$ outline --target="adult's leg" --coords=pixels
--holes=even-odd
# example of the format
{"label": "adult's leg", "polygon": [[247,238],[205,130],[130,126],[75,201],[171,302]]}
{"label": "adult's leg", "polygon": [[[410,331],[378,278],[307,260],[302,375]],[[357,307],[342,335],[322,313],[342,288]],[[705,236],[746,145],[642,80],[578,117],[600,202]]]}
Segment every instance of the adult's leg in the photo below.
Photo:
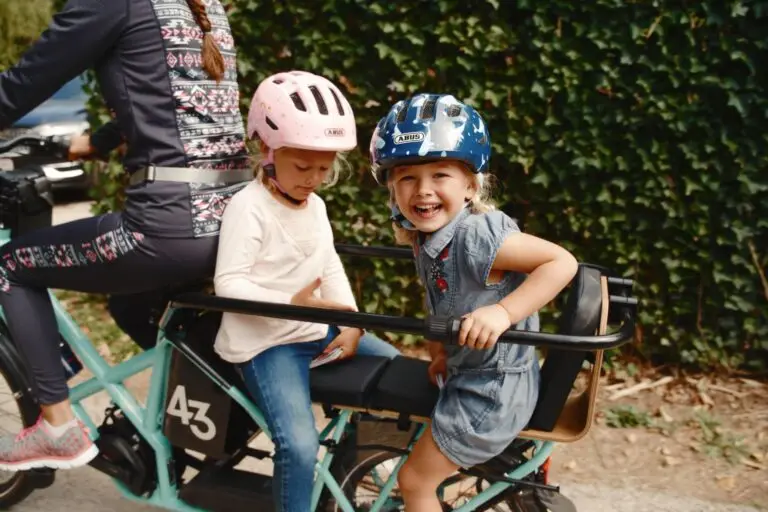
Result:
{"label": "adult's leg", "polygon": [[[47,288],[53,288],[95,293],[138,293],[201,277],[212,272],[215,264],[216,238],[186,239],[157,239],[124,229],[121,214],[108,214],[39,230],[14,240],[0,249],[0,304],[3,308],[11,334],[30,366],[36,382],[44,419],[53,427],[72,423],[73,414],[68,402],[68,389],[60,359],[58,345],[58,329]],[[30,450],[20,451],[19,443],[8,443],[0,440],[0,466],[27,460],[34,455]]]}
{"label": "adult's leg", "polygon": [[126,294],[111,294],[107,302],[109,312],[116,324],[135,342],[144,350],[149,350],[156,345],[160,321],[173,295],[182,291],[199,291],[212,286],[210,279],[212,274],[203,280],[185,281],[181,287],[165,287],[145,292]]}
{"label": "adult's leg", "polygon": [[150,290],[152,291],[130,294],[112,294],[108,300],[108,309],[116,324],[135,342],[144,350],[148,350],[154,347],[156,343],[160,320],[169,300],[169,294],[164,290]]}

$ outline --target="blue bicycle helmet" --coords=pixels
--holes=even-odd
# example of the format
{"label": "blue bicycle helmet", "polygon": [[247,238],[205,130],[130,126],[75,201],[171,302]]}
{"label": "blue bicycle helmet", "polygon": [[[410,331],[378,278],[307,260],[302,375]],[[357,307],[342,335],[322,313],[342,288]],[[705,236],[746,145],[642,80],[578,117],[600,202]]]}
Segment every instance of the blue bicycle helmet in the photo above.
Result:
{"label": "blue bicycle helmet", "polygon": [[395,166],[429,162],[441,159],[454,159],[466,163],[474,173],[483,173],[487,171],[491,153],[490,138],[485,124],[479,113],[472,107],[458,101],[454,96],[445,94],[419,94],[393,105],[387,115],[380,120],[373,134],[369,147],[373,176],[380,185],[386,185],[386,171]]}

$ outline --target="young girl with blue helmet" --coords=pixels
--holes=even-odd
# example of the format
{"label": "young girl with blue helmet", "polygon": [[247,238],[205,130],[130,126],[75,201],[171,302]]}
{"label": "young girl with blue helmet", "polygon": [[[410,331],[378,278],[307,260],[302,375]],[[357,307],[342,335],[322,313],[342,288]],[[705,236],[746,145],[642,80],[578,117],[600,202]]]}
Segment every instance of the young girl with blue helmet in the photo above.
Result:
{"label": "young girl with blue helmet", "polygon": [[408,511],[442,511],[436,493],[437,486],[460,467],[469,467],[488,461],[503,451],[525,427],[535,409],[539,386],[539,364],[533,347],[497,342],[499,336],[508,329],[539,330],[538,310],[553,299],[573,279],[578,263],[568,251],[555,244],[521,232],[513,220],[493,207],[488,198],[489,182],[490,138],[485,122],[475,109],[446,94],[419,94],[396,103],[376,127],[370,145],[371,168],[378,183],[388,187],[397,241],[412,245],[419,279],[424,287],[429,314],[463,317],[457,347],[430,342],[430,379],[436,383],[439,377],[445,380],[431,418],[431,424],[400,471],[398,482]]}

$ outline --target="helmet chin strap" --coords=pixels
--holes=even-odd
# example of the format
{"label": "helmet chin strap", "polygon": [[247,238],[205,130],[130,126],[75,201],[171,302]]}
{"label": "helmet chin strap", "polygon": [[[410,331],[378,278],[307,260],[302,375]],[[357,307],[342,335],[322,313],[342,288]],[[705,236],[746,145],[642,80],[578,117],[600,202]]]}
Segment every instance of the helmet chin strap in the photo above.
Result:
{"label": "helmet chin strap", "polygon": [[299,200],[289,195],[282,187],[277,179],[274,161],[274,153],[272,149],[270,149],[266,158],[260,162],[270,182],[286,200],[295,205],[300,206],[306,203],[306,199],[302,200]]}
{"label": "helmet chin strap", "polygon": [[417,229],[402,213],[396,204],[391,206],[391,213],[390,220],[394,221],[397,225],[407,230],[416,231]]}

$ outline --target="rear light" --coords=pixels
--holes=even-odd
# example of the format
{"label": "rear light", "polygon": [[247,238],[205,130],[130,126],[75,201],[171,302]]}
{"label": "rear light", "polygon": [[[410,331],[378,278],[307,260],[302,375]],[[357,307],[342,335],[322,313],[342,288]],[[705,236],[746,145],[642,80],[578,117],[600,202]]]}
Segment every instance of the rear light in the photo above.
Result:
{"label": "rear light", "polygon": [[545,461],[541,466],[539,472],[540,478],[542,483],[546,485],[549,483],[548,476],[549,471],[551,462],[551,457],[548,457]]}

